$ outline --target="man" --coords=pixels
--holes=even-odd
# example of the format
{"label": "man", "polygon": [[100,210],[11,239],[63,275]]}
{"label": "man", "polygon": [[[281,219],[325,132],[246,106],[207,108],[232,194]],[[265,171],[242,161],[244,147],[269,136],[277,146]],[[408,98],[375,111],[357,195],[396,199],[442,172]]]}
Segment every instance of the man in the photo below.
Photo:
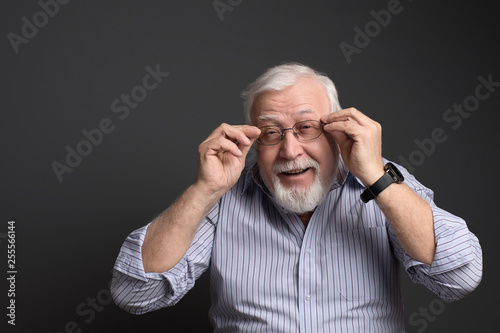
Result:
{"label": "man", "polygon": [[[146,226],[133,232],[126,240],[117,259],[111,291],[116,303],[125,310],[138,314],[175,304],[193,286],[195,281],[206,269],[210,269],[212,304],[209,315],[216,332],[258,331],[279,332],[404,332],[402,300],[398,271],[400,261],[412,280],[422,284],[444,299],[453,300],[461,298],[476,288],[482,277],[482,254],[477,238],[469,231],[463,220],[437,207],[433,202],[433,193],[403,169],[384,160],[381,154],[381,126],[354,108],[341,110],[334,85],[327,77],[301,64],[284,64],[270,69],[255,81],[244,94],[247,121],[253,125],[231,126],[223,123],[199,146],[199,167],[197,179],[171,207]],[[255,165],[245,168],[245,157],[253,144],[259,157]]]}

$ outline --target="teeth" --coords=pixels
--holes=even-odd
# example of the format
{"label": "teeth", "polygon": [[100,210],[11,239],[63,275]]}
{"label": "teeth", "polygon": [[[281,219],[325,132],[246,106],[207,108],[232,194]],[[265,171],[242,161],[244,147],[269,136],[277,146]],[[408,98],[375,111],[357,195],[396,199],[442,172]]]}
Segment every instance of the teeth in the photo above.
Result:
{"label": "teeth", "polygon": [[297,170],[292,170],[284,172],[284,173],[289,174],[296,174],[304,172],[307,169],[301,169]]}

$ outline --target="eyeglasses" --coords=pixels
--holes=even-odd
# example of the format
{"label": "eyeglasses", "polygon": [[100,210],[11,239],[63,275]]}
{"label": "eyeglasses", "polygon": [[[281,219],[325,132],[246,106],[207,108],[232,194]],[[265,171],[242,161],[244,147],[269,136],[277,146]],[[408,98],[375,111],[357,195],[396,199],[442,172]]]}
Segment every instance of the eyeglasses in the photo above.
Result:
{"label": "eyeglasses", "polygon": [[281,142],[287,130],[291,130],[295,136],[299,141],[310,141],[315,139],[319,137],[323,132],[323,127],[325,124],[319,121],[313,120],[306,120],[296,123],[292,128],[283,128],[279,126],[275,125],[267,126],[260,127],[261,133],[257,140],[258,143],[265,146],[275,145]]}

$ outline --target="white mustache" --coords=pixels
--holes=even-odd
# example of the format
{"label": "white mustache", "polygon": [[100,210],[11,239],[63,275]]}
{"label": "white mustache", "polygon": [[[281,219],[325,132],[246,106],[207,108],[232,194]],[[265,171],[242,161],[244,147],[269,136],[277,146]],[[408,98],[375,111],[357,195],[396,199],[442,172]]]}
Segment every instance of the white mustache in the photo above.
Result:
{"label": "white mustache", "polygon": [[307,158],[294,159],[296,160],[279,162],[273,165],[273,173],[276,175],[283,172],[289,172],[295,170],[304,170],[308,168],[313,168],[318,171],[319,165],[317,161]]}

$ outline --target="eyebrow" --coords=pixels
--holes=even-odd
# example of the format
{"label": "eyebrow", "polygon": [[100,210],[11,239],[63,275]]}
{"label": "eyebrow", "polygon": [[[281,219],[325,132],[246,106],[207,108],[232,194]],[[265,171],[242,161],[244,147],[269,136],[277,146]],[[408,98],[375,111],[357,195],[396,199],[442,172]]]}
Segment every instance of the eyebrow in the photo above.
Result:
{"label": "eyebrow", "polygon": [[300,111],[299,110],[299,114],[303,115],[302,114],[312,113],[316,113],[316,110],[311,109],[307,108],[309,109],[304,109]]}
{"label": "eyebrow", "polygon": [[277,116],[276,116],[272,114],[264,114],[266,115],[262,115],[258,117],[257,118],[257,123],[258,123],[269,120],[273,120],[277,119]]}
{"label": "eyebrow", "polygon": [[[278,118],[276,115],[272,114],[265,114],[258,117],[257,118],[257,123],[264,122],[262,121],[267,121],[271,120],[272,121],[277,119]],[[309,109],[304,109],[299,111],[298,114],[302,115],[305,114],[316,113],[316,111],[308,108]]]}

